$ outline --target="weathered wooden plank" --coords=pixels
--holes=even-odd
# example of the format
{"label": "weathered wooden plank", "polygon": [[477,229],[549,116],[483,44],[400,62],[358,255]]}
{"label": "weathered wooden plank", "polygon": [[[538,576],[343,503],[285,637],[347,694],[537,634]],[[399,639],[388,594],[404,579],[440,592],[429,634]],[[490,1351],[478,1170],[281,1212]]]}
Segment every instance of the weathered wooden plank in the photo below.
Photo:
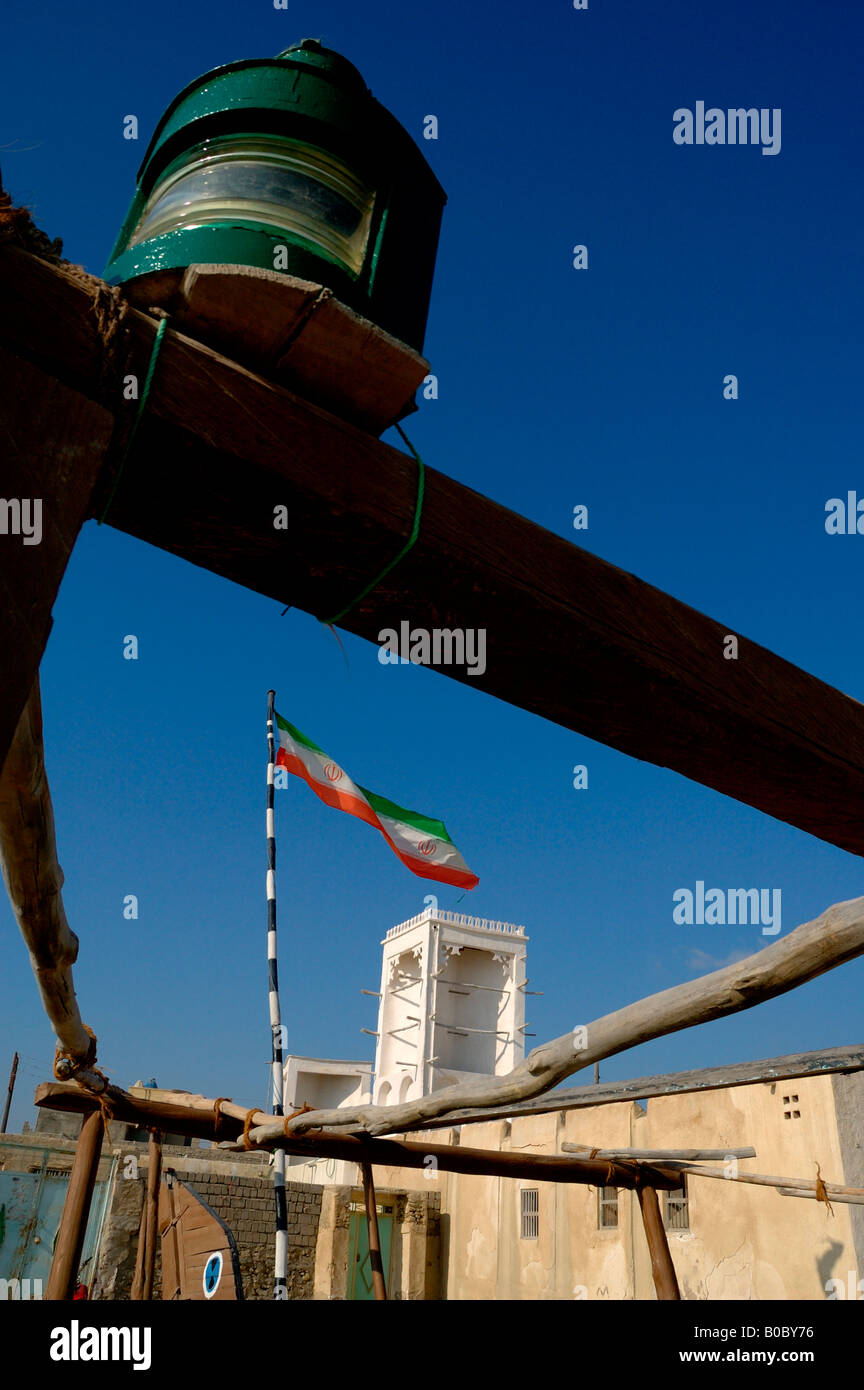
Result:
{"label": "weathered wooden plank", "polygon": [[20,358],[0,349],[0,608],[0,650],[4,674],[0,690],[0,769],[37,673],[51,626],[51,612],[74,542],[91,509],[91,499],[112,430],[112,417],[106,410]]}
{"label": "weathered wooden plank", "polygon": [[[730,626],[708,618],[651,586],[428,468],[423,516],[415,549],[340,624],[375,642],[382,629],[480,629],[486,633],[485,671],[452,664],[441,672],[625,752],[670,768],[856,854],[864,854],[864,706],[761,647],[740,638],[738,660],[723,657]],[[117,527],[269,596],[326,619],[341,611],[400,549],[412,526],[418,474],[413,460],[175,333],[166,334],[148,415],[123,474],[109,520]],[[102,400],[107,394],[104,354],[92,308],[106,289],[7,248],[0,251],[0,336],[65,381]],[[132,311],[123,330],[139,378],[147,368],[155,325]],[[275,507],[288,507],[288,531],[273,528]]]}
{"label": "weathered wooden plank", "polygon": [[433,1119],[425,1122],[421,1128],[429,1129],[551,1112],[647,1099],[653,1097],[804,1078],[803,1077],[864,1070],[864,1046],[804,1052],[776,1058],[584,1086],[554,1090],[532,1100],[478,1110],[462,1109],[454,1111],[445,1119]]}
{"label": "weathered wooden plank", "polygon": [[615,1158],[658,1161],[665,1162],[672,1160],[693,1161],[743,1159],[756,1157],[756,1150],[752,1147],[721,1149],[668,1149],[662,1150],[627,1148],[601,1149],[586,1145],[563,1141],[560,1146],[564,1153],[588,1154],[596,1158]]}
{"label": "weathered wooden plank", "polygon": [[417,353],[339,301],[327,288],[286,274],[246,266],[207,264],[142,277],[125,287],[130,301],[143,310],[158,304],[171,312],[172,322],[185,333],[376,436],[415,408],[413,398],[430,365]]}

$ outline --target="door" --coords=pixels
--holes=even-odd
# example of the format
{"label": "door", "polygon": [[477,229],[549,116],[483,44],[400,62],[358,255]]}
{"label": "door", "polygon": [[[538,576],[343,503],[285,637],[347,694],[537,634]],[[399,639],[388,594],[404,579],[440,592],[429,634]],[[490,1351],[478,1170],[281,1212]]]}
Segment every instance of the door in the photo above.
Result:
{"label": "door", "polygon": [[[368,1226],[364,1203],[360,1201],[351,1201],[350,1208],[347,1298],[351,1300],[370,1301],[374,1299],[368,1237]],[[390,1297],[390,1258],[392,1229],[395,1203],[380,1199],[376,1204],[382,1265],[387,1292]]]}
{"label": "door", "polygon": [[[47,1168],[50,1150],[43,1150],[39,1172],[0,1171],[0,1299],[41,1298],[47,1284],[68,1183],[68,1174],[58,1175]],[[82,1280],[90,1284],[94,1270],[97,1242],[109,1183],[103,1180],[95,1185],[79,1268]]]}

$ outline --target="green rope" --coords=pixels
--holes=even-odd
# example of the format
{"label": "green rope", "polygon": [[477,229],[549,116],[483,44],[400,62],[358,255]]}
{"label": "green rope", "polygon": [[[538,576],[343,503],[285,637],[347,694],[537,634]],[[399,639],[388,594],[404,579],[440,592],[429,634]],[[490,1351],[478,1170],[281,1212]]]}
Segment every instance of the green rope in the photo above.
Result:
{"label": "green rope", "polygon": [[103,524],[113,501],[123,470],[132,448],[149,395],[156,365],[167,324],[167,317],[163,317],[159,323],[154,340],[146,376],[135,419],[126,443],[107,502],[98,521],[99,525]]}
{"label": "green rope", "polygon": [[425,467],[423,461],[397,422],[395,427],[417,461],[418,467],[417,490],[413,524],[410,536],[398,553],[366,587],[337,614],[333,618],[321,621],[327,626],[331,627],[338,622],[369,594],[395,567],[415,545],[419,532],[425,489]]}

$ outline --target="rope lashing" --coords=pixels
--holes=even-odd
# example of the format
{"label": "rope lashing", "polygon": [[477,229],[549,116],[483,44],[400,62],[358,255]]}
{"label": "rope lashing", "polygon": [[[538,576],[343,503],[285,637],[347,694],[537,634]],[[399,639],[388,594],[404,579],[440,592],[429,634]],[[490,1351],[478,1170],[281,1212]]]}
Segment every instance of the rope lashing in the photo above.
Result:
{"label": "rope lashing", "polygon": [[106,1082],[106,1091],[99,1094],[98,1097],[103,1124],[105,1137],[111,1143],[110,1127],[110,1123],[114,1116],[112,1104],[107,1094],[107,1078],[105,1078]]}
{"label": "rope lashing", "polygon": [[83,1029],[90,1039],[87,1051],[83,1058],[75,1055],[63,1049],[59,1043],[56,1048],[53,1066],[53,1073],[56,1080],[64,1082],[74,1079],[75,1073],[80,1070],[91,1068],[96,1059],[97,1051],[97,1039],[92,1029],[85,1024]]}
{"label": "rope lashing", "polygon": [[425,464],[418,453],[397,422],[395,427],[415,458],[418,466],[416,496],[412,529],[408,539],[397,554],[354,599],[332,618],[319,620],[326,626],[331,627],[340,621],[368,595],[393,570],[415,545],[419,533],[425,490]]}
{"label": "rope lashing", "polygon": [[139,399],[137,412],[123,450],[107,501],[98,520],[99,525],[103,524],[113,502],[120,479],[129,456],[148,400],[161,346],[166,330],[168,319],[165,315],[159,322],[153,344],[143,388]]}
{"label": "rope lashing", "polygon": [[253,1107],[246,1114],[244,1121],[242,1136],[243,1148],[248,1150],[257,1147],[250,1139],[250,1131],[254,1117],[258,1112],[257,1107]]}
{"label": "rope lashing", "polygon": [[221,1106],[223,1102],[230,1102],[231,1098],[227,1097],[218,1097],[214,1103],[214,1139],[218,1141],[220,1134],[220,1128],[223,1117],[221,1111]]}
{"label": "rope lashing", "polygon": [[290,1132],[288,1128],[288,1123],[296,1117],[305,1113],[313,1111],[315,1107],[304,1103],[301,1107],[283,1118],[283,1132],[287,1137]]}
{"label": "rope lashing", "polygon": [[825,1184],[821,1177],[821,1168],[820,1163],[816,1162],[817,1174],[815,1188],[815,1200],[826,1205],[831,1215],[834,1215],[833,1208],[828,1196]]}

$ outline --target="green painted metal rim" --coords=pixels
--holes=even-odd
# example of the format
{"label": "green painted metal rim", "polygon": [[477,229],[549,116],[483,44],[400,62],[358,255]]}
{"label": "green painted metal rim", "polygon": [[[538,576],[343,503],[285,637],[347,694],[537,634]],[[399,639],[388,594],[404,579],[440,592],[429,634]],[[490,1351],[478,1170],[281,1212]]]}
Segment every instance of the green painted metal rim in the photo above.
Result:
{"label": "green painted metal rim", "polygon": [[238,220],[219,222],[168,232],[126,250],[106,266],[103,278],[111,286],[158,271],[183,268],[195,264],[238,264],[274,271],[274,252],[279,245],[289,245],[333,266],[352,283],[360,279],[340,261],[330,255],[314,242],[289,232],[257,222]]}
{"label": "green painted metal rim", "polygon": [[[388,115],[362,82],[357,88],[347,88],[324,69],[284,59],[249,59],[218,67],[196,79],[174,98],[160,118],[143,158],[138,174],[138,183],[146,181],[153,165],[160,166],[159,152],[165,144],[172,145],[191,126],[217,118],[229,121],[239,131],[246,129],[247,116],[269,114],[272,129],[280,119],[302,117],[342,136],[350,138],[356,131],[356,123],[376,120],[381,112]],[[415,146],[417,154],[423,159],[421,151]],[[387,131],[392,142],[394,132]]]}

